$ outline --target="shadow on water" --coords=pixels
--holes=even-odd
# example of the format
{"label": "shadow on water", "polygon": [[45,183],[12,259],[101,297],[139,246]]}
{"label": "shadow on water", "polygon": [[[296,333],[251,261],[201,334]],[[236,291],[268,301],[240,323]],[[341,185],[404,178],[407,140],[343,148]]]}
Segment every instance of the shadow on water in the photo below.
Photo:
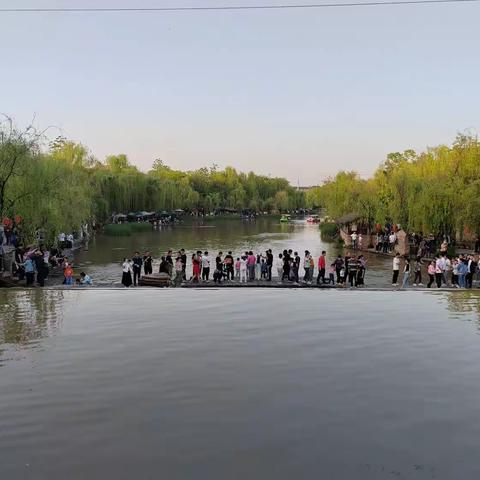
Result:
{"label": "shadow on water", "polygon": [[17,350],[35,348],[41,338],[51,336],[61,325],[64,298],[64,292],[48,290],[33,289],[24,291],[0,291],[0,367],[5,362],[1,359],[11,350]]}

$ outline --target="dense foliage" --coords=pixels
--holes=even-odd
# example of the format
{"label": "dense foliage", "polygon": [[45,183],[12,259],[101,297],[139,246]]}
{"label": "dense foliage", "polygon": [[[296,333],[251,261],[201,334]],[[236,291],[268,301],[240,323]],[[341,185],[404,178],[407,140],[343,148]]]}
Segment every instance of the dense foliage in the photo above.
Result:
{"label": "dense foliage", "polygon": [[19,215],[23,218],[22,229],[27,239],[32,239],[37,228],[42,227],[48,239],[52,239],[58,232],[77,230],[83,223],[94,220],[100,222],[109,218],[113,213],[143,210],[151,211],[180,209],[210,212],[216,208],[252,209],[258,211],[286,210],[304,207],[305,195],[289,185],[287,179],[240,173],[230,167],[221,170],[216,167],[204,168],[189,172],[175,171],[157,159],[150,172],[143,173],[130,163],[124,154],[108,156],[103,163],[92,157],[84,146],[59,137],[45,149],[40,148],[42,136],[30,128],[25,131],[17,131],[9,120],[0,130],[0,216],[12,218]]}
{"label": "dense foliage", "polygon": [[340,172],[334,178],[307,192],[307,204],[325,207],[329,215],[335,218],[345,214],[354,212],[360,214],[365,222],[373,228],[375,223],[383,224],[387,221],[398,223],[409,231],[421,232],[425,234],[446,235],[480,234],[480,143],[476,137],[459,135],[452,146],[439,146],[418,154],[412,150],[407,150],[402,153],[391,153],[370,179],[363,180],[354,172]]}

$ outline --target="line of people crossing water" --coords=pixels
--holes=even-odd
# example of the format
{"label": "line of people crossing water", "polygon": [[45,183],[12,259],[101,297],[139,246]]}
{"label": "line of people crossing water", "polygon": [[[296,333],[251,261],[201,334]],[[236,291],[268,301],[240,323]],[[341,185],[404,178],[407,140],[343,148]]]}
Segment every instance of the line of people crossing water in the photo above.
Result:
{"label": "line of people crossing water", "polygon": [[[188,280],[193,283],[208,282],[212,281],[217,284],[224,282],[237,282],[241,284],[249,282],[271,282],[275,279],[278,283],[289,282],[293,284],[320,285],[348,285],[356,287],[365,285],[365,275],[367,263],[364,255],[354,256],[347,253],[344,257],[340,255],[332,262],[328,262],[326,252],[322,251],[321,255],[317,259],[306,249],[301,257],[298,252],[287,248],[275,256],[270,248],[261,253],[254,253],[251,249],[240,255],[234,255],[231,250],[225,254],[220,250],[215,256],[206,251],[199,250],[191,254],[191,275],[187,275],[187,253],[182,249],[175,254],[170,250],[160,258],[158,273],[166,275],[176,286]],[[153,273],[153,260],[150,252],[145,252],[142,256],[137,250],[131,259],[125,258],[122,264],[122,284],[126,287],[137,286],[142,274],[149,275]]]}
{"label": "line of people crossing water", "polygon": [[[427,288],[431,288],[435,284],[437,288],[445,287],[462,288],[472,288],[474,280],[480,273],[478,256],[473,254],[465,255],[461,255],[451,258],[444,253],[440,253],[432,260],[426,262],[420,257],[416,257],[412,265],[411,259],[407,256],[403,256],[403,276],[401,285],[403,289],[411,286],[411,280],[413,275],[413,287],[420,287],[425,286],[422,277],[422,270],[424,263],[427,263],[427,268],[428,282],[426,282]],[[394,257],[392,263],[393,272],[392,277],[392,286],[399,286],[399,281],[402,259],[398,252]]]}

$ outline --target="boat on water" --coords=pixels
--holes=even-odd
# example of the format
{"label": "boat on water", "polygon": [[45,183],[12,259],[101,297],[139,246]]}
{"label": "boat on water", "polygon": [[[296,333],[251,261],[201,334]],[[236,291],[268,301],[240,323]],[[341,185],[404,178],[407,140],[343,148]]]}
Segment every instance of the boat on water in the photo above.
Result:
{"label": "boat on water", "polygon": [[310,224],[316,224],[320,223],[320,217],[317,215],[310,215],[306,220],[307,223]]}
{"label": "boat on water", "polygon": [[290,223],[291,221],[291,215],[287,214],[285,214],[281,216],[280,221],[282,223]]}

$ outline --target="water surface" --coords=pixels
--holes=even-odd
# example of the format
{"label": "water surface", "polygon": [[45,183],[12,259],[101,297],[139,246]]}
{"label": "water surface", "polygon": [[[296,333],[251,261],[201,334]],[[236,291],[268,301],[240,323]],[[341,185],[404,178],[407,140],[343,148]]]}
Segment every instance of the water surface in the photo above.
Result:
{"label": "water surface", "polygon": [[0,472],[5,479],[129,479],[134,478],[283,479],[302,478],[349,479],[474,479],[480,476],[480,375],[479,296],[472,292],[380,292],[281,290],[133,290],[0,291]]}

